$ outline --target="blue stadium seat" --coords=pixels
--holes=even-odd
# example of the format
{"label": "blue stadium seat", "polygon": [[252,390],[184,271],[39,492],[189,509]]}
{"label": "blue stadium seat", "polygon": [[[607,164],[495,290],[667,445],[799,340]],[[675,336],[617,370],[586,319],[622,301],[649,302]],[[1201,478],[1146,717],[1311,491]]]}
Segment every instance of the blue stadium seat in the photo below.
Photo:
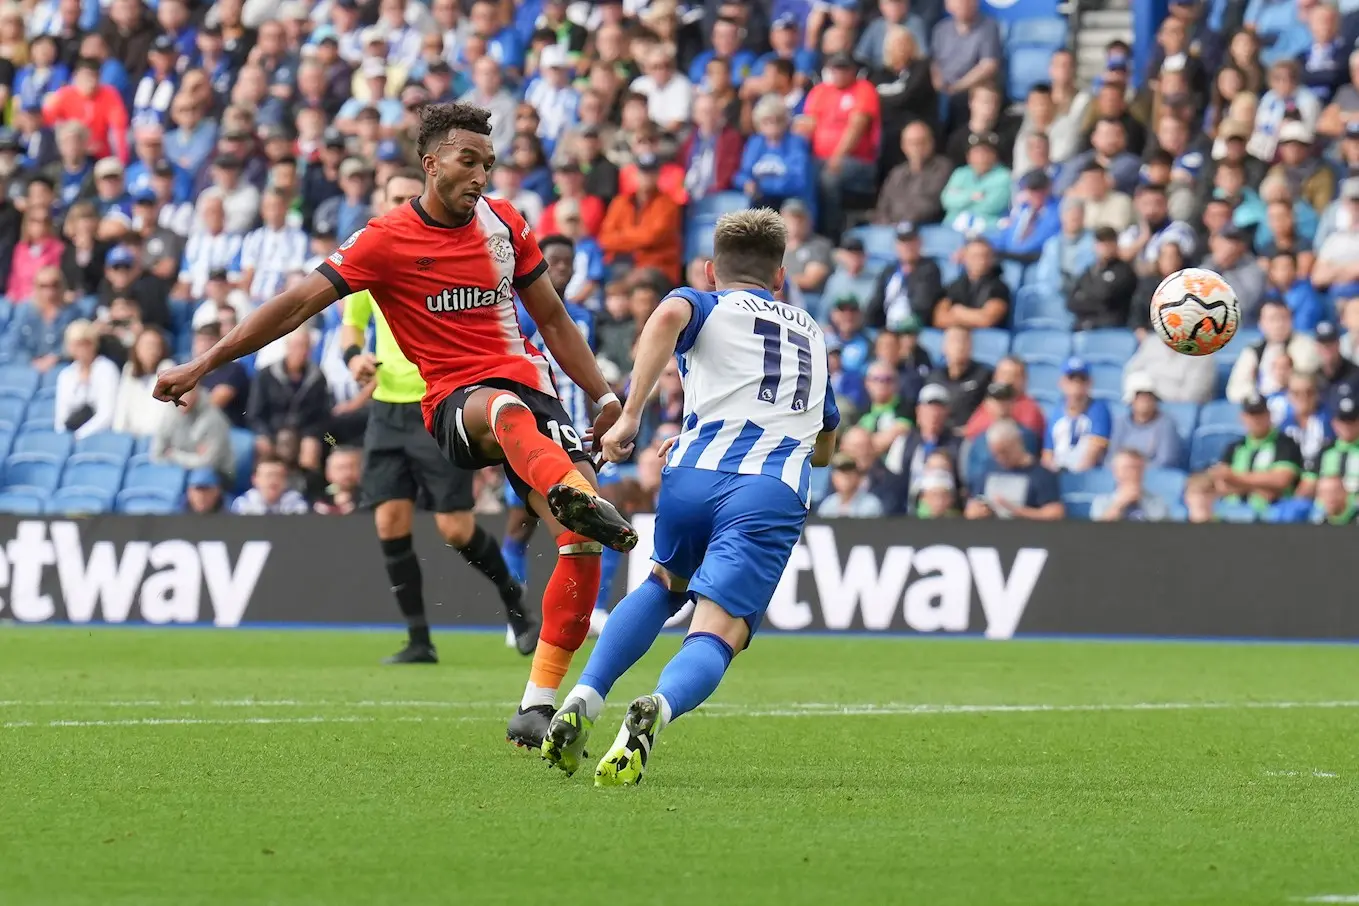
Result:
{"label": "blue stadium seat", "polygon": [[1195,403],[1177,402],[1163,402],[1160,406],[1162,412],[1174,421],[1183,446],[1188,451],[1193,433],[1198,424],[1199,418],[1199,408]]}
{"label": "blue stadium seat", "polygon": [[1014,316],[1013,320],[1016,330],[1047,329],[1069,331],[1074,323],[1074,318],[1067,307],[1065,300],[1058,294],[1050,289],[1039,286],[1025,286],[1015,295]]}
{"label": "blue stadium seat", "polygon": [[23,489],[16,489],[0,493],[0,513],[19,515],[39,515],[43,512],[44,498],[41,494],[30,493]]}
{"label": "blue stadium seat", "polygon": [[152,440],[151,436],[142,436],[134,435],[134,444],[133,455],[149,455],[150,448]]}
{"label": "blue stadium seat", "polygon": [[254,435],[248,429],[238,428],[231,428],[230,438],[235,464],[236,483],[233,491],[238,494],[242,493],[249,488],[254,458]]}
{"label": "blue stadium seat", "polygon": [[1187,476],[1185,472],[1179,469],[1165,468],[1153,468],[1146,471],[1144,478],[1144,486],[1147,491],[1159,496],[1168,504],[1176,504],[1182,500]]}
{"label": "blue stadium seat", "polygon": [[33,427],[25,429],[44,428],[51,431],[54,427],[55,411],[55,397],[35,396],[30,402],[25,414],[24,425]]}
{"label": "blue stadium seat", "polygon": [[47,395],[55,395],[55,390],[60,368],[52,368],[41,375],[37,392]]}
{"label": "blue stadium seat", "polygon": [[1025,274],[1025,266],[1018,261],[1003,261],[1001,268],[1003,281],[1009,289],[1013,297],[1022,288]]}
{"label": "blue stadium seat", "polygon": [[20,396],[25,399],[31,397],[38,387],[40,382],[40,377],[37,371],[25,365],[10,365],[0,367],[0,391],[8,395]]}
{"label": "blue stadium seat", "polygon": [[1070,494],[1084,494],[1095,495],[1112,492],[1116,486],[1112,473],[1106,469],[1092,469],[1084,472],[1068,472],[1064,471],[1058,474],[1059,489],[1063,496]]}
{"label": "blue stadium seat", "polygon": [[61,487],[66,488],[76,488],[99,491],[111,500],[121,488],[124,470],[123,461],[114,460],[104,454],[77,454],[68,460],[62,475]]}
{"label": "blue stadium seat", "polygon": [[1219,501],[1215,506],[1215,515],[1222,521],[1232,523],[1253,523],[1259,521],[1259,514],[1248,504],[1229,501]]}
{"label": "blue stadium seat", "polygon": [[103,513],[111,511],[114,494],[105,495],[94,492],[90,489],[77,487],[64,487],[57,490],[46,502],[44,512],[49,515],[78,515]]}
{"label": "blue stadium seat", "polygon": [[1130,330],[1116,328],[1076,332],[1072,344],[1074,353],[1083,357],[1092,364],[1099,363],[1115,364],[1121,367],[1130,359],[1137,349],[1137,340]]}
{"label": "blue stadium seat", "polygon": [[1188,511],[1186,506],[1181,503],[1171,503],[1168,521],[1182,523],[1188,521]]}
{"label": "blue stadium seat", "polygon": [[1028,388],[1030,395],[1036,399],[1040,399],[1040,393],[1044,396],[1050,396],[1052,400],[1060,400],[1060,394],[1058,384],[1061,374],[1061,367],[1054,364],[1036,363],[1028,366]]}
{"label": "blue stadium seat", "polygon": [[23,422],[28,403],[26,398],[5,394],[0,390],[0,420],[17,426]]}
{"label": "blue stadium seat", "polygon": [[1109,401],[1119,401],[1122,396],[1122,366],[1107,364],[1090,364],[1091,378],[1091,394],[1094,398]]}
{"label": "blue stadium seat", "polygon": [[1094,496],[1085,494],[1075,494],[1062,497],[1062,501],[1065,508],[1066,519],[1070,521],[1089,521]]}
{"label": "blue stadium seat", "polygon": [[691,217],[686,221],[685,232],[685,250],[686,260],[691,260],[696,257],[712,257],[713,251],[713,237],[716,224],[716,217]]}
{"label": "blue stadium seat", "polygon": [[135,458],[129,463],[123,483],[124,491],[147,491],[177,501],[183,493],[186,480],[186,471],[177,466],[144,462],[137,462]]}
{"label": "blue stadium seat", "polygon": [[1222,398],[1203,405],[1199,411],[1197,424],[1199,428],[1226,428],[1240,432],[1240,406]]}
{"label": "blue stadium seat", "polygon": [[1201,424],[1194,434],[1192,439],[1189,464],[1189,472],[1199,472],[1220,461],[1227,447],[1244,434],[1240,428],[1229,428],[1222,426],[1206,426]]}
{"label": "blue stadium seat", "polygon": [[1048,67],[1052,53],[1050,48],[1044,47],[1020,46],[1008,52],[1008,98],[1013,101],[1022,101],[1027,95],[1032,86],[1048,79]]}
{"label": "blue stadium seat", "polygon": [[171,330],[175,335],[190,329],[195,305],[191,300],[171,300],[169,304],[171,319]]}
{"label": "blue stadium seat", "polygon": [[932,362],[942,363],[943,359],[943,331],[936,328],[923,328],[918,336],[918,343],[930,356]]}
{"label": "blue stadium seat", "polygon": [[133,455],[134,451],[135,439],[132,435],[109,431],[94,434],[75,440],[74,453],[100,453],[125,461]]}
{"label": "blue stadium seat", "polygon": [[65,460],[70,454],[72,446],[72,438],[70,434],[53,432],[49,427],[45,430],[28,430],[20,433],[14,442],[12,452],[17,454],[28,453],[38,453],[45,454],[60,462]]}
{"label": "blue stadium seat", "polygon": [[4,327],[8,325],[13,313],[13,304],[8,300],[0,299],[0,332]]}
{"label": "blue stadium seat", "polygon": [[867,258],[896,263],[897,259],[895,230],[892,226],[878,225],[866,225],[847,230],[845,236],[857,238],[863,242]]}
{"label": "blue stadium seat", "polygon": [[129,515],[153,515],[172,514],[179,511],[178,501],[150,491],[130,490],[119,493],[116,502],[116,510],[121,513]]}
{"label": "blue stadium seat", "polygon": [[749,199],[742,192],[720,192],[697,200],[691,201],[688,207],[688,212],[693,216],[717,218],[723,214],[749,209],[750,205]]}
{"label": "blue stadium seat", "polygon": [[920,227],[919,231],[921,240],[921,253],[926,257],[937,259],[947,259],[963,246],[963,236],[957,231],[950,227],[941,225],[928,225]]}
{"label": "blue stadium seat", "polygon": [[1061,393],[1054,388],[1041,388],[1036,390],[1030,387],[1027,394],[1038,403],[1045,413],[1062,402]]}
{"label": "blue stadium seat", "polygon": [[1066,17],[1055,16],[1018,19],[1009,23],[1006,39],[1007,52],[1019,47],[1037,47],[1051,51],[1065,46],[1068,32]]}
{"label": "blue stadium seat", "polygon": [[1071,336],[1067,331],[1039,329],[1021,331],[1014,336],[1011,346],[1011,352],[1026,362],[1041,362],[1060,365],[1071,353]]}
{"label": "blue stadium seat", "polygon": [[991,328],[974,330],[972,335],[973,341],[973,356],[976,360],[992,366],[1008,353],[1011,341],[1011,336],[1009,331]]}
{"label": "blue stadium seat", "polygon": [[10,454],[15,437],[14,429],[10,428],[8,429],[0,430],[0,462]]}
{"label": "blue stadium seat", "polygon": [[47,494],[57,488],[61,471],[61,462],[52,456],[39,453],[22,453],[12,455],[6,460],[2,484],[7,489],[23,488],[29,492]]}

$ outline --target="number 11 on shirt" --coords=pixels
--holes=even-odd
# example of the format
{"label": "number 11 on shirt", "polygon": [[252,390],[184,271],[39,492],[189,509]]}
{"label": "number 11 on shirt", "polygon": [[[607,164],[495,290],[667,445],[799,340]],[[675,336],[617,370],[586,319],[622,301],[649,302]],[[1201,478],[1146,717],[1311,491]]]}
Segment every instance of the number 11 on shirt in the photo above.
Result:
{"label": "number 11 on shirt", "polygon": [[[758,399],[774,405],[777,399],[782,378],[783,342],[784,329],[779,323],[757,317],[754,321],[754,333],[762,337],[764,342],[764,376],[758,391]],[[796,384],[790,408],[794,411],[804,411],[808,404],[811,386],[812,359],[810,338],[789,328],[787,332],[788,339],[797,349],[798,372]]]}

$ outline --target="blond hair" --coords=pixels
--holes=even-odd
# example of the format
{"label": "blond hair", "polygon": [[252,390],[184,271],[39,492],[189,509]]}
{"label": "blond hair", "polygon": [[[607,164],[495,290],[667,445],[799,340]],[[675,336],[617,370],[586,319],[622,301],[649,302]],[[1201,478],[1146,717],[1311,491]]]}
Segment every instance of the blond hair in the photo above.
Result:
{"label": "blond hair", "polygon": [[787,242],[787,229],[779,215],[768,209],[751,209],[726,214],[720,217],[715,227],[713,260],[715,273],[722,283],[747,282],[772,288],[777,273],[782,264]]}

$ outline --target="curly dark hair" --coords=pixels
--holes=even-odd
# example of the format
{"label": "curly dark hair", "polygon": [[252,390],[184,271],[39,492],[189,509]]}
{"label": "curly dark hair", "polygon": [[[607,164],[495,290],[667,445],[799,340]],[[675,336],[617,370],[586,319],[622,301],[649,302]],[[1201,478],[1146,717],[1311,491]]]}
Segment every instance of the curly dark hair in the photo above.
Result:
{"label": "curly dark hair", "polygon": [[484,108],[460,102],[428,104],[419,110],[420,128],[416,150],[422,157],[454,130],[464,130],[487,136],[491,134],[490,118],[491,112]]}

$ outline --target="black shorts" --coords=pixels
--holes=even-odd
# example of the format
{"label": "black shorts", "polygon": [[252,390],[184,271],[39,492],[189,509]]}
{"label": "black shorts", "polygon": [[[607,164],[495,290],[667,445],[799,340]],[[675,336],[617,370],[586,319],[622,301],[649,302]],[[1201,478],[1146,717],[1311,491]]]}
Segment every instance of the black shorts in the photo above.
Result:
{"label": "black shorts", "polygon": [[364,505],[372,507],[389,500],[418,500],[422,506],[438,513],[469,511],[474,508],[472,473],[456,467],[444,454],[424,425],[420,403],[387,403],[374,400],[371,404],[364,440],[364,457],[361,492]]}
{"label": "black shorts", "polygon": [[533,414],[540,432],[562,446],[574,463],[590,462],[591,458],[558,397],[511,380],[497,378],[457,389],[440,402],[435,409],[433,434],[444,454],[460,468],[474,470],[493,465],[503,465],[505,474],[510,484],[523,500],[527,501],[532,488],[501,459],[490,459],[481,450],[470,445],[463,421],[463,409],[469,396],[482,387],[502,389],[515,394]]}

